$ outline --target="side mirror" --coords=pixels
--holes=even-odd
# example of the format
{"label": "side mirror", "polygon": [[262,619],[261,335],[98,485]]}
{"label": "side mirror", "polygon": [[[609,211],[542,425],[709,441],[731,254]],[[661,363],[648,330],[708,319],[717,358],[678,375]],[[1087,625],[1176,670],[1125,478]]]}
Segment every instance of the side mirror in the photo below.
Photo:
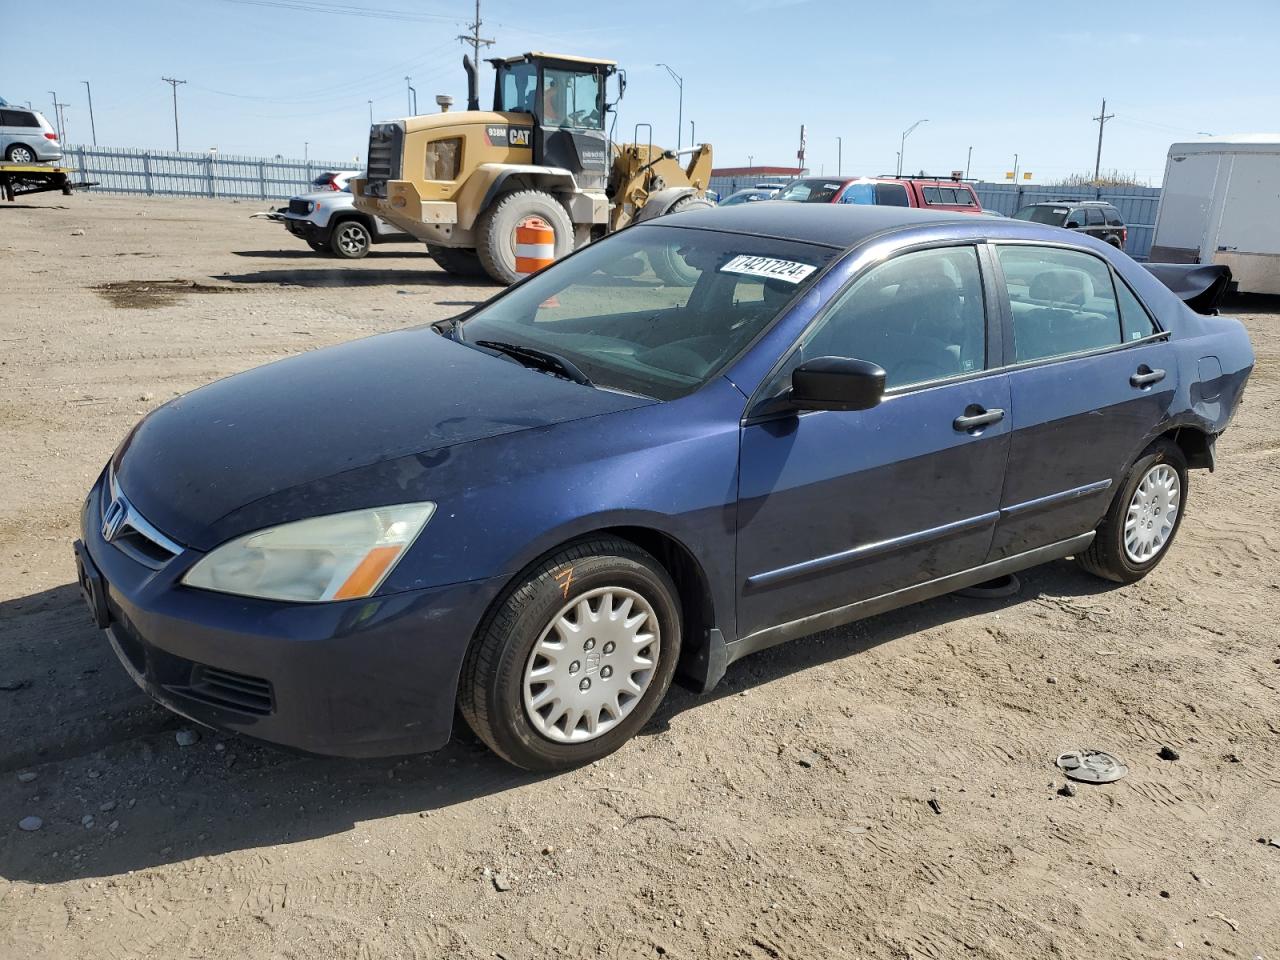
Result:
{"label": "side mirror", "polygon": [[1075,220],[1067,220],[1065,224],[1065,228],[1069,229],[1078,228],[1082,226],[1082,224]]}
{"label": "side mirror", "polygon": [[800,410],[828,410],[851,411],[868,409],[878,405],[882,398],[885,386],[886,373],[881,367],[868,361],[841,357],[821,357],[805,362],[792,372],[792,387],[789,398],[791,405]]}

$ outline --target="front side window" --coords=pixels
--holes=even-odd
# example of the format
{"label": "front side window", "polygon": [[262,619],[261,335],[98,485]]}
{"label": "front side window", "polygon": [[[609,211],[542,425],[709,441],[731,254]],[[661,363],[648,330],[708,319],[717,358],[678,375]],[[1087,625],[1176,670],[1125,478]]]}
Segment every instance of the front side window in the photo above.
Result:
{"label": "front side window", "polygon": [[531,63],[517,63],[502,66],[499,72],[498,83],[499,96],[498,111],[503,112],[511,112],[534,113],[537,78],[536,66]]}
{"label": "front side window", "polygon": [[981,276],[976,249],[970,245],[911,252],[869,269],[844,292],[815,328],[805,334],[778,380],[789,382],[790,371],[804,361],[827,356],[850,357],[876,363],[886,371],[886,389],[894,389],[985,369],[985,318]]}
{"label": "front side window", "polygon": [[1015,353],[1017,362],[1026,362],[1104,348],[1121,343],[1119,312],[1109,268],[1103,260],[1085,253],[1051,247],[1000,244],[995,248],[1004,273],[1012,312]]}
{"label": "front side window", "polygon": [[846,186],[839,199],[840,204],[876,205],[875,190],[875,185],[871,183],[854,183]]}
{"label": "front side window", "polygon": [[548,67],[544,69],[544,83],[542,121],[545,125],[593,129],[603,129],[601,76],[593,71],[575,71]]}
{"label": "front side window", "polygon": [[431,142],[427,147],[425,153],[424,180],[451,181],[456,179],[458,175],[462,150],[462,138],[446,138]]}
{"label": "front side window", "polygon": [[744,235],[666,226],[654,223],[630,228],[594,243],[569,258],[542,271],[473,314],[459,326],[459,339],[484,350],[479,341],[514,344],[556,354],[573,362],[596,385],[668,400],[690,393],[720,371],[796,297],[808,289],[824,266],[840,254],[835,248]]}

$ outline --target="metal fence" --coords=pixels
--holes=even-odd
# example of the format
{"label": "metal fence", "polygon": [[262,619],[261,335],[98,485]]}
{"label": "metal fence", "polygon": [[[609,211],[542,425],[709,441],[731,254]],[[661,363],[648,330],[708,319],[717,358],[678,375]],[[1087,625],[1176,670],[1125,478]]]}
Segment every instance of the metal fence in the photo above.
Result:
{"label": "metal fence", "polygon": [[351,163],[231,155],[85,146],[65,147],[63,164],[75,171],[75,180],[97,182],[96,191],[130,194],[261,199],[287,198],[308,191],[315,176],[324,171],[353,169]]}
{"label": "metal fence", "polygon": [[1025,204],[1053,200],[1106,200],[1118,209],[1128,228],[1126,252],[1135,259],[1146,260],[1151,248],[1161,188],[1137,187],[1062,187],[981,182],[973,185],[983,207],[1009,216]]}

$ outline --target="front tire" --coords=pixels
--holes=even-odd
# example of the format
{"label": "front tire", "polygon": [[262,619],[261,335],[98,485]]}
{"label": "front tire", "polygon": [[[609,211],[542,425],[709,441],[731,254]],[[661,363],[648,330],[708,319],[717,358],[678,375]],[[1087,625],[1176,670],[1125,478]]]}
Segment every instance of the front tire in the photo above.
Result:
{"label": "front tire", "polygon": [[676,589],[667,572],[651,555],[625,540],[599,536],[568,546],[535,566],[501,598],[481,626],[464,663],[459,690],[459,709],[475,733],[494,751],[512,764],[533,771],[558,771],[590,763],[618,749],[649,720],[669,688],[680,653],[681,627]]}
{"label": "front tire", "polygon": [[[700,271],[686,264],[670,245],[661,245],[649,257],[653,272],[665,284],[671,286],[689,287],[696,283],[700,275]],[[709,200],[692,195],[688,195],[677,200],[663,216],[667,216],[691,209],[710,208],[714,206]]]}
{"label": "front tire", "polygon": [[1099,577],[1123,584],[1136,582],[1153,570],[1167,552],[1179,528],[1185,509],[1187,486],[1187,463],[1181,449],[1170,440],[1161,438],[1147,448],[1134,464],[1089,547],[1075,559],[1083,569]]}
{"label": "front tire", "polygon": [[372,241],[369,229],[359,220],[348,219],[341,221],[332,228],[328,245],[329,250],[336,256],[343,259],[361,259],[368,254]]}
{"label": "front tire", "polygon": [[524,190],[506,194],[498,199],[479,215],[476,222],[476,252],[487,274],[499,283],[512,284],[523,278],[524,274],[516,270],[516,230],[529,221],[540,220],[554,233],[553,258],[558,260],[574,249],[574,228],[566,209],[551,195],[539,190]]}

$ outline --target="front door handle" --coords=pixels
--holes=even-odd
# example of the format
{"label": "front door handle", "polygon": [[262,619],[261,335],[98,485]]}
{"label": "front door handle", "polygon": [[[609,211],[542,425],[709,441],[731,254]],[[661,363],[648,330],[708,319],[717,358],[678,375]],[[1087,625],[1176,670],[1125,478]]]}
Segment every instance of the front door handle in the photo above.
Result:
{"label": "front door handle", "polygon": [[956,418],[953,422],[954,429],[962,432],[975,432],[986,426],[999,422],[1004,418],[1005,410],[996,408],[988,410],[975,403],[966,408],[965,414]]}
{"label": "front door handle", "polygon": [[1166,371],[1162,369],[1153,369],[1143,363],[1130,378],[1130,384],[1136,388],[1145,388],[1159,382],[1164,379],[1166,375]]}

